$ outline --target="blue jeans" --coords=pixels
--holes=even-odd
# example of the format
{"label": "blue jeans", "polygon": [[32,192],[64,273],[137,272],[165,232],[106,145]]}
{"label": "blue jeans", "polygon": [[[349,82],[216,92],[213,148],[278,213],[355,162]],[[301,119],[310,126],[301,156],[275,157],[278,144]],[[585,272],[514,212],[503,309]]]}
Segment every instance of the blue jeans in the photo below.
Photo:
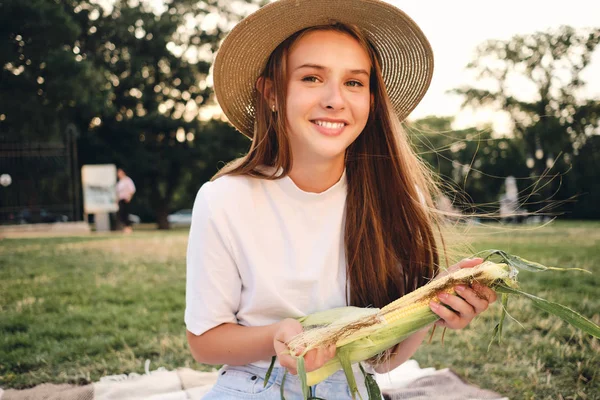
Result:
{"label": "blue jeans", "polygon": [[[253,365],[237,366],[226,366],[219,371],[219,376],[216,384],[209,393],[204,396],[202,400],[246,399],[281,400],[281,385],[286,368],[274,368],[266,385],[263,385],[267,370]],[[313,396],[329,400],[335,400],[352,399],[344,372],[340,370],[324,381],[312,387]],[[288,373],[285,378],[284,391],[284,396],[286,400],[302,399],[302,392],[299,378]],[[363,399],[368,399],[363,376],[356,365],[355,375],[359,391]]]}

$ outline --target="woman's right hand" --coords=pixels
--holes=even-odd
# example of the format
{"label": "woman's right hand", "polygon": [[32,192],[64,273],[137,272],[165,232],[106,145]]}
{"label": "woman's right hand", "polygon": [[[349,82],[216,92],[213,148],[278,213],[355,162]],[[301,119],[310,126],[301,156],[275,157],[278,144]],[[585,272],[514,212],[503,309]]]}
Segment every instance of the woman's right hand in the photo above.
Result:
{"label": "woman's right hand", "polygon": [[[286,368],[292,374],[297,375],[296,365],[297,367],[296,359],[289,354],[289,349],[287,345],[292,338],[303,331],[302,325],[297,320],[288,318],[277,323],[278,326],[275,332],[273,342],[275,352],[281,366]],[[320,347],[309,351],[304,355],[306,373],[318,369],[335,356],[336,350],[336,346],[332,345],[326,348]]]}

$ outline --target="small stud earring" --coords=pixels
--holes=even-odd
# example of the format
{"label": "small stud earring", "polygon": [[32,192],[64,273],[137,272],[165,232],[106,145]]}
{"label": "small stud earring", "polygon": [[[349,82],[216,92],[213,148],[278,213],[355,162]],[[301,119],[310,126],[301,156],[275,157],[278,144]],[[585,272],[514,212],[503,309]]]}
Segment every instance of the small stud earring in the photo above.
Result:
{"label": "small stud earring", "polygon": [[276,106],[273,104],[271,107],[272,112],[275,112],[276,110]]}

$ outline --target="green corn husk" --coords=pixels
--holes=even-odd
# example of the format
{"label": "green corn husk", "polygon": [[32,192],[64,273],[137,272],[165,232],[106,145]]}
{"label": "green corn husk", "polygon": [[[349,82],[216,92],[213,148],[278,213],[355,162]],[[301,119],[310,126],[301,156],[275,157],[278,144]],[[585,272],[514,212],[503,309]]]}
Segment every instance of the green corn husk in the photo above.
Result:
{"label": "green corn husk", "polygon": [[[498,250],[488,250],[477,254],[487,259],[498,258],[504,263],[485,262],[473,268],[461,269],[437,280],[433,281],[380,309],[374,308],[342,307],[315,313],[299,319],[305,330],[289,343],[290,354],[297,354],[298,349],[304,349],[297,357],[302,358],[310,350],[321,346],[336,345],[337,349],[336,356],[316,371],[306,373],[304,368],[298,368],[305,398],[308,398],[308,387],[317,384],[342,368],[345,372],[354,399],[358,392],[351,365],[363,361],[371,359],[397,344],[415,332],[426,327],[440,318],[431,311],[429,304],[430,300],[437,301],[437,295],[443,292],[454,294],[454,287],[459,284],[469,285],[475,282],[488,286],[503,294],[502,300],[505,305],[509,295],[518,295],[532,300],[535,306],[557,316],[574,326],[595,337],[600,338],[600,327],[574,311],[559,304],[553,303],[518,290],[516,278],[519,269],[538,272],[549,271],[581,270],[547,267]],[[504,307],[501,319],[495,330],[493,340],[499,340],[505,313]],[[376,393],[372,388],[371,381],[369,393]],[[298,367],[303,366],[303,362],[299,360]]]}

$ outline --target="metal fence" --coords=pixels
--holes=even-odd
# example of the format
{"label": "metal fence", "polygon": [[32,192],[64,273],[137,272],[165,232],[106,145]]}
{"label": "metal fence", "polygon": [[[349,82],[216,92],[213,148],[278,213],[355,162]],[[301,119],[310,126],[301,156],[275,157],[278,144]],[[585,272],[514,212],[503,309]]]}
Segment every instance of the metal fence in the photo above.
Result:
{"label": "metal fence", "polygon": [[80,188],[79,168],[77,159],[76,135],[73,131],[68,131],[62,141],[42,142],[26,142],[0,136],[0,224],[48,223],[66,221],[76,221],[81,219]]}

